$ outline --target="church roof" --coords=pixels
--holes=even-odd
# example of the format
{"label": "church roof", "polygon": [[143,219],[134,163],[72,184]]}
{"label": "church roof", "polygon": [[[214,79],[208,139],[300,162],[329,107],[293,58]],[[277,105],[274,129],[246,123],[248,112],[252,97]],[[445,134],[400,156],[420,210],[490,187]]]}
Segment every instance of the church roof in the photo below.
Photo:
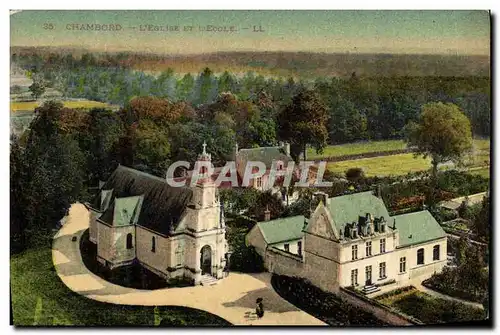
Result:
{"label": "church roof", "polygon": [[442,228],[428,210],[423,211],[399,215],[392,217],[388,225],[392,225],[394,219],[396,228],[399,232],[399,246],[402,247],[417,244],[436,239],[441,238],[446,236],[446,234]]}
{"label": "church roof", "polygon": [[[112,192],[109,202],[111,204],[99,218],[110,225],[118,225],[137,224],[168,236],[172,225],[176,226],[180,220],[188,204],[192,197],[192,190],[187,187],[173,187],[167,184],[166,180],[137,170],[120,165],[112,174],[103,186],[101,190],[111,190]],[[101,191],[92,202],[92,207],[97,209],[101,208]],[[110,196],[109,192],[105,195]]]}
{"label": "church roof", "polygon": [[296,216],[283,218],[267,221],[257,223],[258,227],[260,230],[267,244],[274,244],[276,243],[294,240],[301,239],[304,234],[302,231],[304,227],[306,221],[304,216],[300,215],[301,216]]}
{"label": "church roof", "polygon": [[262,147],[246,149],[239,149],[237,156],[237,160],[241,161],[244,166],[246,166],[246,162],[251,161],[258,161],[264,163],[269,170],[272,165],[273,160],[276,161],[280,160],[285,164],[292,160],[290,156],[286,154],[285,148],[280,146],[275,147]]}
{"label": "church roof", "polygon": [[378,219],[383,216],[386,221],[389,219],[389,214],[385,205],[382,199],[374,195],[370,190],[366,192],[362,192],[340,196],[328,199],[326,207],[327,207],[335,226],[334,228],[338,232],[340,229],[345,230],[345,226],[354,222],[359,223],[363,223],[367,213],[370,213],[374,219]]}

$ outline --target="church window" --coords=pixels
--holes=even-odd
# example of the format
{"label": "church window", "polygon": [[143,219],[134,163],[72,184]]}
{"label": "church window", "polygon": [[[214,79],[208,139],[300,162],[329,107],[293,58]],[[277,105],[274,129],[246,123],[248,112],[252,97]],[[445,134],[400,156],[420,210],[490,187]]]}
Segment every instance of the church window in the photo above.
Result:
{"label": "church window", "polygon": [[154,253],[156,250],[156,239],[154,235],[152,238],[152,246],[151,251]]}
{"label": "church window", "polygon": [[127,233],[126,242],[126,248],[128,249],[132,249],[133,247],[132,238],[133,238],[131,233],[129,233],[128,235]]}

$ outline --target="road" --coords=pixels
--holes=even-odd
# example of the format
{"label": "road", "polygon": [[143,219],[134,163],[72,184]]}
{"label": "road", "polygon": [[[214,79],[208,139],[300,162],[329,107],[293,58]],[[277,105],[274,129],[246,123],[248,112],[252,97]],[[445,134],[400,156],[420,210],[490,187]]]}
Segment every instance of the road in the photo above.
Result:
{"label": "road", "polygon": [[[184,288],[170,288],[155,290],[141,290],[119,286],[106,281],[89,271],[83,263],[80,252],[80,238],[88,228],[89,220],[89,213],[83,205],[78,203],[71,206],[66,222],[54,238],[52,251],[54,264],[57,274],[69,289],[88,298],[103,302],[127,305],[160,306],[181,306],[199,309],[219,316],[235,325],[327,325],[301,310],[280,297],[271,286],[269,273],[252,274],[232,273],[217,284],[212,286],[196,286]],[[258,297],[264,298],[265,314],[260,320],[252,315],[255,309],[255,302]],[[72,241],[73,236],[77,236],[77,241]]]}

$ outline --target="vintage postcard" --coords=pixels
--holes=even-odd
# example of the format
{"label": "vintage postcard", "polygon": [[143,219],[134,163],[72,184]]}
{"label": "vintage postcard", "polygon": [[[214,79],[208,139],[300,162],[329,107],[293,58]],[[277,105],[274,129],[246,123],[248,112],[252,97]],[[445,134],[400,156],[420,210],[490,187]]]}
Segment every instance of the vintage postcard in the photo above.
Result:
{"label": "vintage postcard", "polygon": [[14,326],[298,326],[368,327],[433,325],[437,324],[491,326],[490,207],[491,84],[490,63],[490,12],[477,10],[461,11],[196,11],[12,10],[10,14],[10,277],[11,320]]}

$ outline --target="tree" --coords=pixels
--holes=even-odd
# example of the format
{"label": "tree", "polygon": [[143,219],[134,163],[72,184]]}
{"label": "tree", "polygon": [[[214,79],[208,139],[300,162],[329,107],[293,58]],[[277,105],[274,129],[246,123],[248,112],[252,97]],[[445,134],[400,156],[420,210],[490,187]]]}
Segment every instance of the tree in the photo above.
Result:
{"label": "tree", "polygon": [[134,128],[133,137],[135,153],[134,154],[134,164],[142,170],[149,173],[162,177],[164,177],[168,167],[170,156],[170,144],[167,129],[156,124],[150,120],[141,119]]}
{"label": "tree", "polygon": [[29,87],[29,89],[34,99],[36,100],[42,95],[45,93],[46,89],[44,81],[41,79],[34,79],[32,84]]}
{"label": "tree", "polygon": [[302,151],[306,161],[306,148],[308,144],[314,147],[317,152],[321,152],[326,145],[328,134],[326,125],[328,120],[327,111],[326,107],[315,92],[310,90],[303,90],[292,98],[292,100],[278,116],[278,137],[289,142],[291,150],[291,155],[297,162]]}
{"label": "tree", "polygon": [[363,169],[361,168],[351,168],[347,170],[345,174],[348,181],[355,183],[359,183],[361,180],[365,178],[365,174]]}
{"label": "tree", "polygon": [[460,162],[466,152],[472,148],[472,137],[470,121],[460,109],[455,104],[438,102],[424,105],[418,123],[408,123],[406,140],[409,146],[414,146],[416,149],[416,154],[432,158],[432,169],[434,178],[436,179],[438,170],[438,164],[448,161]]}
{"label": "tree", "polygon": [[489,196],[484,198],[481,207],[477,215],[473,218],[472,227],[473,232],[475,233],[478,239],[486,243],[490,242],[489,241],[490,219],[490,200]]}

